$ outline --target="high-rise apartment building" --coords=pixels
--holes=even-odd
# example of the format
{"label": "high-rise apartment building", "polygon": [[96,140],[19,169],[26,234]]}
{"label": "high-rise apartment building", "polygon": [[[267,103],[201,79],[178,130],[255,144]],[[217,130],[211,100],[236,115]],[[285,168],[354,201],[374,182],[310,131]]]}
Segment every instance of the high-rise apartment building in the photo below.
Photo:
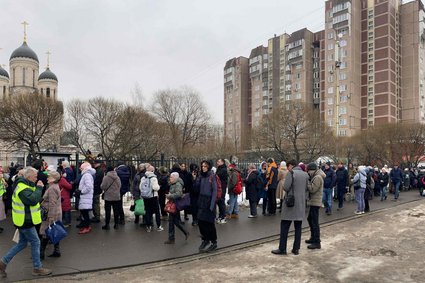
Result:
{"label": "high-rise apartment building", "polygon": [[425,61],[425,10],[422,1],[414,1],[402,5],[400,14],[401,48],[402,67],[401,68],[401,122],[425,122]]}
{"label": "high-rise apartment building", "polygon": [[249,65],[249,59],[245,57],[238,57],[227,61],[224,70],[224,133],[226,140],[234,146],[236,151],[248,148],[249,141],[250,121],[250,116],[248,116],[248,109],[250,105],[250,92]]}
{"label": "high-rise apartment building", "polygon": [[[401,0],[326,0],[325,5],[324,30],[314,33],[305,28],[290,34],[276,35],[268,41],[268,47],[259,46],[251,52],[249,61],[251,89],[247,87],[250,92],[246,96],[247,112],[240,114],[249,120],[248,127],[252,128],[259,124],[263,116],[291,101],[301,101],[309,103],[320,112],[320,118],[332,128],[336,136],[352,136],[364,129],[389,123],[408,122],[425,122],[425,9],[421,0],[415,0],[403,4]],[[232,126],[225,124],[225,128]]]}
{"label": "high-rise apartment building", "polygon": [[272,96],[269,97],[268,86],[269,65],[268,63],[269,59],[268,50],[265,46],[258,46],[252,50],[249,59],[249,75],[251,87],[251,93],[247,95],[250,96],[250,103],[247,109],[247,113],[243,114],[251,118],[249,125],[250,127],[254,127],[258,126],[261,120],[262,116],[269,113],[272,108]]}

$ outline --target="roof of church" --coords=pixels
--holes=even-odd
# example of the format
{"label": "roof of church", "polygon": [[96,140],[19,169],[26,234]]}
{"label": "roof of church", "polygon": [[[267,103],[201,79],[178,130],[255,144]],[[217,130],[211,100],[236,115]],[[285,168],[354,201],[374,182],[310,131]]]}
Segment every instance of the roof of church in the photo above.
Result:
{"label": "roof of church", "polygon": [[55,80],[57,82],[58,80],[56,75],[48,68],[44,71],[44,72],[40,74],[38,80],[47,79]]}
{"label": "roof of church", "polygon": [[9,78],[9,75],[7,71],[0,66],[0,76],[1,76]]}
{"label": "roof of church", "polygon": [[29,47],[25,41],[24,41],[22,45],[14,51],[13,52],[11,55],[10,60],[14,58],[27,58],[32,59],[38,62],[39,62],[38,58],[35,52]]}

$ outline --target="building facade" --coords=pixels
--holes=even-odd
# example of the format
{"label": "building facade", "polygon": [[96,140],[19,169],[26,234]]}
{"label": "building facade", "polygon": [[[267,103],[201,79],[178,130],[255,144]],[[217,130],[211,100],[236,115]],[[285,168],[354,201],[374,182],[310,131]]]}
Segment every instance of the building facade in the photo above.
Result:
{"label": "building facade", "polygon": [[[286,103],[293,101],[301,101],[312,105],[320,114],[321,120],[331,127],[336,136],[352,136],[364,129],[389,123],[410,123],[425,122],[425,9],[421,0],[416,0],[403,4],[401,0],[325,0],[324,30],[314,33],[305,28],[289,35],[285,33],[268,40],[268,47],[258,47],[251,52],[250,61],[250,74],[251,88],[247,87],[248,93],[244,94],[247,100],[247,111],[240,114],[249,120],[247,132],[254,127],[259,125],[263,117]],[[257,60],[260,52],[262,56],[262,72],[252,69],[261,65]],[[225,120],[225,137],[229,126]],[[267,62],[267,75],[264,67]]]}

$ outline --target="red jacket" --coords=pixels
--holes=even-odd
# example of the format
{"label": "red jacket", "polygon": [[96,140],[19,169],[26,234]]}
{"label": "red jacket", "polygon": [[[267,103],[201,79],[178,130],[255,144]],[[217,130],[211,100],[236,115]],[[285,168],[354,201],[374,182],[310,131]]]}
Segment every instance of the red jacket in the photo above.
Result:
{"label": "red jacket", "polygon": [[71,206],[70,193],[72,189],[72,185],[63,177],[62,176],[58,184],[61,191],[62,205],[62,211],[71,211]]}

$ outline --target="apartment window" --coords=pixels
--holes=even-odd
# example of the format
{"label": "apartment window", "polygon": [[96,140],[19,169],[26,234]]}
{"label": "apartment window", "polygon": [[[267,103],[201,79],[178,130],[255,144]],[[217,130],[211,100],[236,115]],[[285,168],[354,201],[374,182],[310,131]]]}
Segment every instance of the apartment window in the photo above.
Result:
{"label": "apartment window", "polygon": [[287,96],[286,94],[285,100],[287,101],[291,100],[291,96],[289,93]]}
{"label": "apartment window", "polygon": [[334,68],[334,65],[328,65],[328,72],[333,72]]}
{"label": "apartment window", "polygon": [[314,68],[319,68],[319,62],[314,62],[313,67]]}
{"label": "apartment window", "polygon": [[348,46],[347,45],[347,41],[345,40],[341,40],[340,43],[340,47]]}
{"label": "apartment window", "polygon": [[340,97],[340,101],[341,103],[346,102],[348,101],[348,97],[344,95],[341,95]]}
{"label": "apartment window", "polygon": [[302,76],[301,73],[297,73],[296,76],[297,79],[301,79]]}
{"label": "apartment window", "polygon": [[334,37],[334,33],[333,32],[329,32],[328,35],[328,39],[333,39]]}
{"label": "apartment window", "polygon": [[333,80],[333,75],[332,75],[328,77],[328,82],[331,83],[335,80]]}
{"label": "apartment window", "polygon": [[371,70],[375,69],[374,68],[374,66],[372,65],[368,65],[368,69]]}
{"label": "apartment window", "polygon": [[319,99],[320,97],[320,93],[318,92],[314,92],[314,99]]}
{"label": "apartment window", "polygon": [[255,87],[255,91],[259,91],[260,90],[260,86],[258,85],[256,86]]}
{"label": "apartment window", "polygon": [[328,98],[328,105],[333,105],[333,98]]}
{"label": "apartment window", "polygon": [[340,85],[340,91],[343,92],[347,90],[347,85]]}
{"label": "apartment window", "polygon": [[347,110],[346,107],[340,107],[339,112],[339,114],[344,115],[342,114],[347,114]]}
{"label": "apartment window", "polygon": [[328,61],[333,61],[334,59],[334,54],[332,53],[328,55]]}
{"label": "apartment window", "polygon": [[347,68],[347,62],[343,61],[342,63],[341,61],[340,68],[340,69],[344,69]]}
{"label": "apartment window", "polygon": [[333,87],[329,87],[328,90],[328,94],[333,94],[334,91]]}
{"label": "apartment window", "polygon": [[339,136],[347,136],[347,134],[346,130],[340,130],[339,132]]}
{"label": "apartment window", "polygon": [[319,77],[319,72],[315,72],[313,73],[314,79],[318,79]]}
{"label": "apartment window", "polygon": [[329,44],[328,45],[328,50],[333,50],[334,49],[334,45],[335,44],[331,43]]}
{"label": "apartment window", "polygon": [[333,114],[333,110],[332,109],[328,109],[327,114],[329,115],[327,116],[332,116]]}
{"label": "apartment window", "polygon": [[340,77],[339,78],[342,82],[342,80],[346,80],[347,78],[347,74],[345,73],[340,73]]}
{"label": "apartment window", "polygon": [[341,58],[344,58],[348,56],[348,51],[346,50],[341,50]]}
{"label": "apartment window", "polygon": [[328,123],[329,127],[332,127],[333,125],[333,120],[329,120]]}
{"label": "apartment window", "polygon": [[341,34],[343,36],[347,34],[348,33],[348,29],[344,28],[339,30],[339,34]]}
{"label": "apartment window", "polygon": [[298,93],[294,95],[294,99],[301,99],[301,93]]}
{"label": "apartment window", "polygon": [[302,64],[301,63],[296,65],[296,69],[301,69],[302,68]]}
{"label": "apartment window", "polygon": [[343,126],[347,125],[347,119],[339,119],[339,123],[342,127]]}
{"label": "apartment window", "polygon": [[295,84],[295,89],[293,90],[297,91],[300,90],[300,87],[298,83]]}
{"label": "apartment window", "polygon": [[347,13],[343,14],[337,16],[333,18],[332,23],[335,24],[348,20],[349,14]]}
{"label": "apartment window", "polygon": [[320,83],[314,83],[314,88],[320,88]]}

